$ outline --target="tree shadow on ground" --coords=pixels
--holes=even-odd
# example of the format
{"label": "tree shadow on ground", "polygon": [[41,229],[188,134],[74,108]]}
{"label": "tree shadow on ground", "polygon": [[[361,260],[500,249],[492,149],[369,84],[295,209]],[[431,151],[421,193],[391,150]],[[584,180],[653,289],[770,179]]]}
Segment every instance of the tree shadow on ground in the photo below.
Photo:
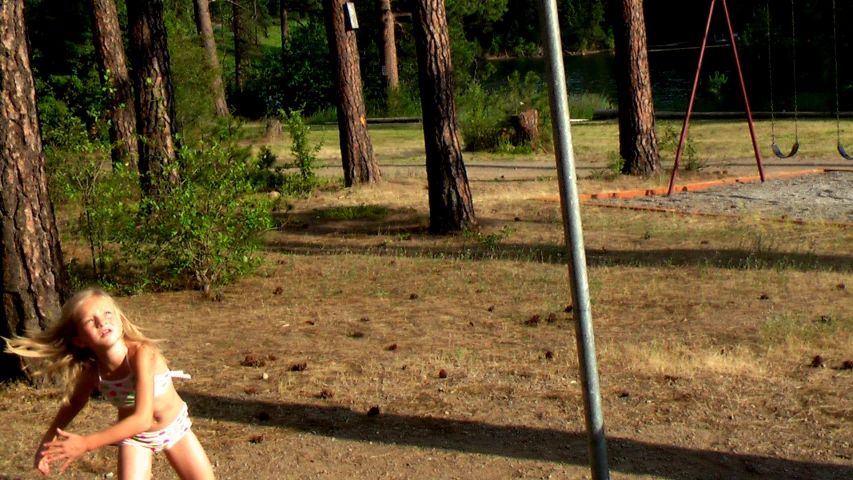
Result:
{"label": "tree shadow on ground", "polygon": [[[472,234],[460,245],[434,245],[427,247],[408,241],[420,237],[430,237],[427,218],[410,208],[384,210],[384,215],[348,220],[329,218],[336,208],[328,208],[287,217],[289,221],[280,229],[305,240],[269,238],[266,244],[268,251],[310,255],[343,253],[403,257],[464,258],[472,260],[503,260],[555,264],[567,264],[568,252],[565,246],[552,244],[514,243],[496,236]],[[687,267],[696,266],[733,269],[755,269],[778,268],[801,271],[853,271],[853,255],[825,254],[809,252],[775,252],[767,248],[714,248],[711,244],[706,248],[687,249],[683,248],[645,248],[641,245],[631,250],[620,249],[592,248],[586,245],[587,266],[672,267]],[[346,236],[360,236],[371,238],[382,236],[396,236],[395,240],[390,242],[378,239],[374,242],[346,242]],[[482,218],[481,225],[508,225],[505,220]],[[311,241],[333,235],[336,241]],[[450,238],[441,236],[433,238]]]}
{"label": "tree shadow on ground", "polygon": [[[853,255],[827,255],[811,253],[785,253],[754,251],[746,249],[674,249],[616,250],[586,248],[586,261],[588,267],[613,266],[642,267],[700,267],[734,269],[784,269],[800,271],[853,271]],[[391,243],[383,242],[368,246],[292,241],[276,241],[267,243],[267,251],[307,255],[357,254],[396,257],[427,258],[462,258],[472,260],[502,260],[552,264],[568,264],[567,247],[541,244],[516,244],[501,242],[473,241],[463,246],[406,246],[404,240]]]}
{"label": "tree shadow on ground", "polygon": [[[439,449],[467,453],[585,466],[589,465],[587,453],[588,438],[586,432],[574,432],[518,426],[494,425],[480,422],[382,413],[372,417],[345,407],[271,402],[246,399],[237,399],[198,393],[180,392],[190,404],[193,416],[208,419],[281,428],[339,439]],[[611,470],[628,474],[653,475],[676,479],[751,479],[755,478],[792,479],[853,479],[853,466],[810,462],[746,454],[694,449],[639,441],[631,438],[608,438],[608,451]]]}

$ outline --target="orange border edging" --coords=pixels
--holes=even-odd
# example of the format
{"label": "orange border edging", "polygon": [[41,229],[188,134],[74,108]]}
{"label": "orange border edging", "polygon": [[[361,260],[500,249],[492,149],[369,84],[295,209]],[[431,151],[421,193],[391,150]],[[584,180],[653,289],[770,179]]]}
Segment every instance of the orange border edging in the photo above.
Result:
{"label": "orange border edging", "polygon": [[[632,198],[633,197],[663,195],[668,193],[668,187],[662,187],[653,189],[623,191],[607,192],[584,194],[579,194],[579,200],[612,199]],[[703,182],[675,187],[673,192],[689,192],[726,184],[755,182],[760,180],[760,176],[743,177],[729,178]],[[780,178],[805,175],[811,174],[824,173],[831,171],[849,171],[845,169],[812,169],[790,172],[786,172],[775,174],[765,176],[765,179],[772,178]],[[559,196],[547,196],[542,199],[546,201],[559,201]]]}

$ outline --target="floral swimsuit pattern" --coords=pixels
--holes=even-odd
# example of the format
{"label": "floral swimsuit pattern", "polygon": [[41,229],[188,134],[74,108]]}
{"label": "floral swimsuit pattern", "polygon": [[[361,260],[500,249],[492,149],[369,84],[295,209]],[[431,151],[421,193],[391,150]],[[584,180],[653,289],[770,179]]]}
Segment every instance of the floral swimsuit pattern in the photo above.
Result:
{"label": "floral swimsuit pattern", "polygon": [[[118,445],[131,445],[157,452],[167,449],[178,442],[190,429],[192,423],[189,417],[187,405],[183,403],[182,410],[174,420],[162,430],[151,432],[143,432],[122,441]],[[118,408],[126,407],[135,405],[136,376],[132,371],[127,377],[117,380],[104,380],[99,374],[99,386],[102,393],[107,400]],[[168,371],[154,376],[154,398],[163,394],[172,382],[172,378],[190,379],[191,377],[181,371]],[[126,356],[125,363],[130,365]]]}

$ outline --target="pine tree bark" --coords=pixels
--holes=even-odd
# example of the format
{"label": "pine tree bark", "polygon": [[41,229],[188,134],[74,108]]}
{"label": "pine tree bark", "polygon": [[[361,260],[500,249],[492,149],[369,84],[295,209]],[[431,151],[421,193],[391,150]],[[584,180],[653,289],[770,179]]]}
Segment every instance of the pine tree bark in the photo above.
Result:
{"label": "pine tree bark", "polygon": [[381,180],[380,168],[374,157],[373,147],[368,132],[365,106],[362,89],[359,56],[356,40],[356,32],[345,25],[345,2],[341,0],[323,0],[326,28],[332,66],[335,73],[337,92],[337,111],[342,162],[346,186],[375,183]]}
{"label": "pine tree bark", "polygon": [[282,49],[283,55],[287,49],[286,47],[289,41],[288,11],[285,4],[285,0],[280,0],[280,29],[281,35]]}
{"label": "pine tree bark", "polygon": [[166,30],[164,23],[164,9],[162,0],[140,0],[127,2],[131,61],[133,66],[136,95],[137,130],[141,138],[139,144],[139,167],[142,188],[147,194],[151,194],[152,180],[164,178],[173,183],[178,182],[178,174],[175,163],[175,108]]}
{"label": "pine tree bark", "polygon": [[418,76],[422,108],[430,209],[430,231],[437,233],[447,233],[476,227],[476,221],[471,193],[463,160],[458,130],[458,123],[454,92],[454,79],[444,0],[416,0],[415,5],[414,32],[418,62]]}
{"label": "pine tree bark", "polygon": [[232,30],[234,45],[234,60],[235,64],[234,68],[235,80],[235,84],[237,91],[242,91],[243,85],[243,70],[242,70],[244,47],[244,41],[243,37],[241,11],[242,7],[239,0],[231,0],[232,8]]}
{"label": "pine tree bark", "polygon": [[656,137],[654,107],[649,71],[645,25],[642,0],[622,0],[622,27],[615,29],[617,68],[617,93],[619,120],[620,154],[624,161],[623,173],[627,174],[649,176],[659,171],[661,167]]}
{"label": "pine tree bark", "polygon": [[215,114],[220,117],[225,117],[229,115],[229,110],[227,105],[220,64],[217,51],[209,7],[209,0],[194,0],[195,9],[197,13],[197,22],[203,42],[205,52],[209,66],[211,70],[211,88],[214,98]]}
{"label": "pine tree bark", "polygon": [[394,15],[391,8],[391,0],[380,0],[380,7],[382,24],[383,56],[383,62],[386,88],[393,91],[399,88],[399,79],[395,35],[395,22]]}
{"label": "pine tree bark", "polygon": [[[24,0],[5,0],[0,3],[0,185],[0,287],[2,310],[0,320],[0,335],[7,338],[42,329],[58,317],[61,306],[70,294],[70,281],[63,263],[53,206],[48,193],[44,156],[37,114],[34,82],[30,64],[24,13]],[[22,365],[17,357],[0,352],[0,381],[23,377]]]}
{"label": "pine tree bark", "polygon": [[135,125],[136,121],[133,96],[116,5],[114,0],[91,0],[94,22],[94,43],[99,65],[113,91],[109,114],[111,122],[109,134],[112,145],[112,163],[125,163],[137,165],[138,145]]}

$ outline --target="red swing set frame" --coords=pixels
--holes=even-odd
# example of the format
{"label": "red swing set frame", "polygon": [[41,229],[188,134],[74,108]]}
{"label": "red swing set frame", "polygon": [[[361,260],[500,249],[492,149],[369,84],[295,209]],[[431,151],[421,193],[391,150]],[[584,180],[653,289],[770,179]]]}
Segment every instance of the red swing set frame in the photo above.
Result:
{"label": "red swing set frame", "polygon": [[[674,190],[676,177],[684,146],[686,135],[700,77],[701,68],[708,37],[716,0],[711,0],[710,9],[700,52],[699,60],[690,97],[688,108],[686,112],[669,185],[667,196],[671,196]],[[748,99],[743,75],[740,63],[726,0],[721,0],[727,22],[729,37],[733,51],[745,105],[745,109],[761,183],[765,181],[765,176],[756,138],[752,114]]]}

